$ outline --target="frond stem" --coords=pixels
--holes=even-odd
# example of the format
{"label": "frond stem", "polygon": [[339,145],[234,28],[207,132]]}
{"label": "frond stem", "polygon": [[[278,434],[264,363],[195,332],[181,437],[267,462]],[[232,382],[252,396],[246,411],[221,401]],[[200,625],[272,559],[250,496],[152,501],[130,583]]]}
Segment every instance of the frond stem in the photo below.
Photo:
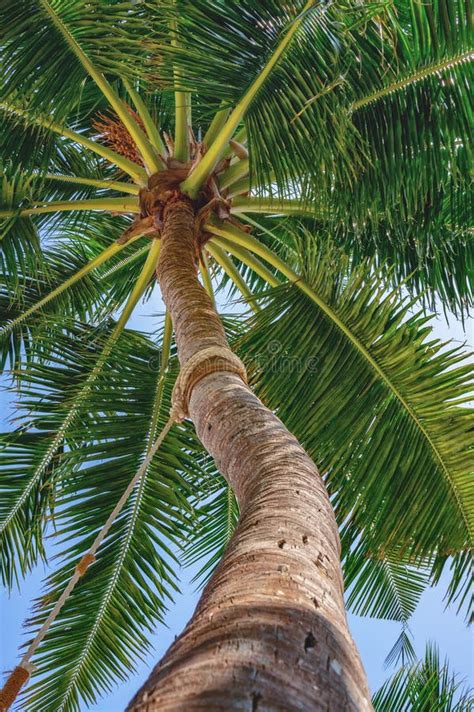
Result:
{"label": "frond stem", "polygon": [[468,50],[459,54],[447,57],[439,61],[418,69],[404,78],[394,81],[381,89],[365,97],[363,97],[352,104],[352,112],[355,112],[364,107],[383,98],[388,95],[402,90],[431,76],[438,75],[451,69],[461,64],[472,61],[474,56],[472,50]]}
{"label": "frond stem", "polygon": [[[289,215],[304,215],[314,217],[322,217],[316,211],[316,207],[308,204],[297,199],[270,199],[246,197],[236,197],[232,202],[231,213],[235,214],[246,213],[261,213],[269,215],[276,215],[280,214]],[[324,214],[324,219],[328,219],[328,214]]]}
{"label": "frond stem", "polygon": [[70,201],[54,201],[47,203],[37,203],[34,207],[14,210],[4,210],[0,211],[0,218],[19,217],[25,217],[40,214],[73,211],[104,211],[116,213],[139,213],[139,208],[137,200],[124,198],[102,198],[96,199]]}
{"label": "frond stem", "polygon": [[137,303],[144,293],[155,273],[156,267],[160,251],[161,243],[160,239],[153,239],[149,248],[147,258],[140,274],[134,286],[127,302],[121,314],[116,326],[117,333],[120,333],[125,327]]}
{"label": "frond stem", "polygon": [[[175,106],[175,125],[174,148],[174,158],[184,163],[189,160],[189,133],[191,126],[191,94],[180,89],[181,73],[175,66],[173,69]],[[177,21],[173,20],[171,28],[171,45],[178,48],[177,29]]]}
{"label": "frond stem", "polygon": [[222,108],[217,111],[212,120],[204,136],[203,143],[207,149],[210,147],[228,119],[231,109],[229,108]]}
{"label": "frond stem", "polygon": [[144,101],[140,95],[128,81],[124,79],[124,85],[133,102],[138,114],[143,122],[148,137],[152,145],[158,153],[157,159],[160,162],[161,168],[165,168],[166,164],[161,160],[160,156],[166,156],[166,148],[160,134],[159,130],[154,121]]}
{"label": "frond stem", "polygon": [[49,173],[42,177],[48,180],[55,180],[59,182],[71,183],[75,185],[85,185],[94,187],[101,189],[113,190],[134,195],[139,195],[139,189],[136,184],[126,183],[126,182],[97,179],[59,174]]}
{"label": "frond stem", "polygon": [[165,315],[161,353],[161,360],[152,415],[148,439],[147,452],[150,450],[156,436],[156,432],[158,425],[158,421],[161,409],[164,384],[168,368],[170,358],[173,329],[172,321],[169,313],[167,309]]}
{"label": "frond stem", "polygon": [[103,279],[107,279],[111,275],[115,273],[141,256],[148,252],[149,245],[145,245],[138,249],[133,253],[127,257],[122,259],[119,263],[114,265],[104,272]]}
{"label": "frond stem", "polygon": [[249,251],[236,244],[236,243],[223,237],[214,234],[213,238],[206,245],[210,246],[216,245],[231,254],[250,268],[272,287],[276,287],[281,284],[280,280],[257,258]]}
{"label": "frond stem", "polygon": [[229,187],[241,179],[248,176],[249,172],[249,159],[243,159],[237,161],[231,165],[224,171],[218,175],[219,187],[222,189]]}
{"label": "frond stem", "polygon": [[214,292],[210,275],[208,262],[207,257],[203,250],[200,255],[199,266],[201,275],[205,289],[212,302],[215,308],[215,299]]}
{"label": "frond stem", "polygon": [[229,188],[228,197],[231,198],[235,198],[235,197],[248,194],[250,190],[250,177],[248,176],[239,180],[232,184]]}

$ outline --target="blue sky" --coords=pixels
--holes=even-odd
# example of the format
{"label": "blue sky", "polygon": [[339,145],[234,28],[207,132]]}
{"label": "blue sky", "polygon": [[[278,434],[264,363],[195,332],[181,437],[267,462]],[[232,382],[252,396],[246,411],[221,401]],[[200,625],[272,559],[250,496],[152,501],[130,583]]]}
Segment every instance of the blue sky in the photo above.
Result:
{"label": "blue sky", "polygon": [[[443,599],[446,583],[445,578],[438,588],[429,590],[425,593],[411,622],[416,653],[421,657],[427,640],[437,642],[442,657],[447,656],[452,669],[472,685],[474,655],[472,635],[465,625],[462,617],[456,616],[453,609],[445,610]],[[167,627],[161,625],[153,639],[154,650],[145,663],[138,665],[137,674],[126,683],[119,686],[90,709],[100,712],[119,712],[146,679],[152,666],[158,661],[190,617],[200,595],[189,582],[193,576],[193,569],[184,569],[182,573],[182,595],[177,597],[167,616]],[[24,583],[21,592],[15,591],[8,597],[3,591],[0,601],[1,636],[0,641],[0,669],[4,671],[12,668],[18,660],[18,648],[24,640],[22,625],[29,612],[31,602],[40,592],[42,579],[46,571],[41,565]],[[350,628],[361,653],[367,672],[371,689],[376,690],[391,671],[385,669],[383,662],[400,631],[399,623],[373,620],[349,615]],[[446,323],[443,318],[436,321],[435,334],[444,340],[453,339],[473,345],[474,320],[467,323],[465,333],[458,322]],[[130,324],[134,328],[141,328],[148,332],[156,327],[155,319],[149,314],[161,312],[163,308],[161,300],[157,303],[156,291],[151,302],[141,308]],[[5,394],[0,393],[0,411],[5,429],[11,410]]]}

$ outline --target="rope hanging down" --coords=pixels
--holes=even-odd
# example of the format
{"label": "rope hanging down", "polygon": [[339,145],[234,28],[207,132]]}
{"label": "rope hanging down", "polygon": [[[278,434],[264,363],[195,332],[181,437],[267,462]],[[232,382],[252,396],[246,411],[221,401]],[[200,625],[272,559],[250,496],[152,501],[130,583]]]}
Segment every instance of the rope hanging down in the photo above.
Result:
{"label": "rope hanging down", "polygon": [[153,458],[175,422],[180,422],[188,416],[188,405],[192,390],[201,379],[210,374],[221,371],[235,373],[247,384],[247,377],[244,364],[230,349],[223,347],[209,347],[196,353],[182,366],[173,389],[172,402],[169,419],[153,444],[141,465],[130,482],[88,551],[76,565],[74,573],[69,582],[16,668],[12,671],[0,692],[0,712],[6,712],[14,702],[24,684],[27,682],[35,667],[29,662],[79,580],[95,560],[96,553],[127,501],[135,486],[146,471]]}

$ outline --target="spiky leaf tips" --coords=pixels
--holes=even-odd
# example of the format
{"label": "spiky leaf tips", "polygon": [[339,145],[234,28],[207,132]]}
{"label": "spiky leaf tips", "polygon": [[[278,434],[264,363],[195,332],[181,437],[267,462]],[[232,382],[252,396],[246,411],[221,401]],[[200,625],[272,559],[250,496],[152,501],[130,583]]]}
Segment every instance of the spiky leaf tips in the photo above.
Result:
{"label": "spiky leaf tips", "polygon": [[405,666],[377,691],[372,700],[376,712],[384,712],[395,709],[404,712],[415,709],[435,709],[450,712],[461,712],[472,708],[474,701],[472,692],[460,677],[450,671],[447,661],[442,662],[436,647],[432,645],[428,645],[423,659],[412,664]]}

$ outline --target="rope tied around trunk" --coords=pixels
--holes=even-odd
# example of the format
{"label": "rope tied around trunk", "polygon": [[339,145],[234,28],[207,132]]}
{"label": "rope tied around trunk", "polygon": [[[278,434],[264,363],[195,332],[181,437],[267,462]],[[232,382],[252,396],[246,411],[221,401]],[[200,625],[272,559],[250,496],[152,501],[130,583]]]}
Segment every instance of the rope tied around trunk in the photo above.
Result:
{"label": "rope tied around trunk", "polygon": [[175,422],[182,422],[189,414],[189,401],[193,389],[198,382],[207,375],[221,371],[235,373],[247,384],[247,376],[244,364],[228,347],[210,347],[198,351],[182,365],[174,386],[172,396],[172,404],[168,420],[149,450],[145,458],[88,550],[77,564],[70,580],[18,665],[10,674],[0,692],[0,712],[6,712],[15,701],[21,689],[28,680],[34,669],[30,660],[81,577],[85,575],[89,567],[96,559],[95,555],[116,519],[122,510],[134,488],[145,472]]}
{"label": "rope tied around trunk", "polygon": [[238,375],[246,385],[247,383],[247,374],[243,362],[227,347],[212,346],[198,351],[183,364],[173,390],[172,399],[172,409],[176,414],[178,420],[183,421],[189,414],[189,403],[192,391],[196,384],[206,376],[216,372],[229,372]]}

